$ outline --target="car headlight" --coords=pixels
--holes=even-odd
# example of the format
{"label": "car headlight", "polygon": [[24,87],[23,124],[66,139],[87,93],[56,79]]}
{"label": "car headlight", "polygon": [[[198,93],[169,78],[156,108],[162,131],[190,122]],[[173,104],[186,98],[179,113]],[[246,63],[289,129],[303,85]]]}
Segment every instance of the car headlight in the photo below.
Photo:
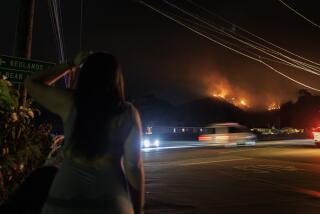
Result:
{"label": "car headlight", "polygon": [[160,145],[160,141],[159,140],[155,140],[154,142],[156,147],[159,147]]}
{"label": "car headlight", "polygon": [[145,139],[143,142],[143,146],[147,148],[150,147],[150,143],[149,139]]}

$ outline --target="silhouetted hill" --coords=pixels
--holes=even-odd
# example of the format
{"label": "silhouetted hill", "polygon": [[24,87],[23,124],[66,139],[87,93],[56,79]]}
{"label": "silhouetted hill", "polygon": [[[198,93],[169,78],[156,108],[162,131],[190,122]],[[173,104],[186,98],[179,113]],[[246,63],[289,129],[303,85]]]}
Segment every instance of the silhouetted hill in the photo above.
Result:
{"label": "silhouetted hill", "polygon": [[271,110],[273,111],[268,111],[252,112],[248,112],[248,115],[245,126],[246,125],[249,127],[259,127],[264,128],[262,127],[269,128],[274,127],[278,128],[281,127],[281,121],[280,114],[280,110]]}
{"label": "silhouetted hill", "polygon": [[194,126],[200,125],[201,126],[211,123],[229,122],[233,122],[246,123],[247,113],[239,108],[223,100],[209,97],[208,98],[204,98],[192,101],[177,107],[176,115],[178,123]]}
{"label": "silhouetted hill", "polygon": [[296,102],[290,102],[284,103],[281,107],[280,113],[281,115],[281,122],[282,126],[290,126],[300,128],[304,128],[319,127],[320,125],[320,96],[313,96],[310,94],[301,94]]}
{"label": "silhouetted hill", "polygon": [[153,95],[148,95],[146,96],[141,98],[137,100],[136,99],[135,105],[138,109],[141,115],[143,125],[148,126],[160,125],[164,125],[168,126],[172,124],[175,124],[174,117],[176,109],[170,102],[158,98]]}
{"label": "silhouetted hill", "polygon": [[252,127],[288,127],[304,128],[320,126],[320,100],[320,96],[300,96],[296,103],[289,102],[282,105],[281,110],[254,112],[247,112],[223,100],[211,97],[204,98],[192,101],[181,105],[175,106],[169,102],[158,98],[153,95],[149,95],[136,100],[135,104],[140,112],[144,127],[145,126],[203,126],[210,123],[235,122]]}

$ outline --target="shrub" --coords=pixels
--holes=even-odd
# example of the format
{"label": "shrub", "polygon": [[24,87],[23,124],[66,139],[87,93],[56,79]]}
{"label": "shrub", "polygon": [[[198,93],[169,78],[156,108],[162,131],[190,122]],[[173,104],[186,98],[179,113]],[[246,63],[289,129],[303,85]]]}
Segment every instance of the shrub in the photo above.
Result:
{"label": "shrub", "polygon": [[30,172],[43,164],[50,150],[50,146],[52,142],[52,138],[50,134],[51,126],[46,124],[35,125],[34,118],[40,114],[39,110],[35,109],[30,106],[31,102],[28,99],[26,106],[19,106],[18,102],[19,96],[18,90],[14,88],[10,82],[6,80],[6,77],[2,76],[0,78],[0,204],[12,194]]}

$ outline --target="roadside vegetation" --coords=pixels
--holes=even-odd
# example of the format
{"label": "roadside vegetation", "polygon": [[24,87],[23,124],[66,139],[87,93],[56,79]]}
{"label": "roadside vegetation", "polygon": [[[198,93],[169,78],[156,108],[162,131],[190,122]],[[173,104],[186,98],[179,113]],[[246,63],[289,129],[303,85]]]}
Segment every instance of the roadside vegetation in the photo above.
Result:
{"label": "roadside vegetation", "polygon": [[17,89],[7,80],[5,76],[1,76],[0,79],[0,204],[9,198],[30,172],[44,163],[49,152],[52,142],[52,138],[50,134],[52,127],[48,124],[37,124],[36,119],[40,114],[40,110],[31,107],[31,100],[28,98],[26,106],[19,106],[19,94]]}

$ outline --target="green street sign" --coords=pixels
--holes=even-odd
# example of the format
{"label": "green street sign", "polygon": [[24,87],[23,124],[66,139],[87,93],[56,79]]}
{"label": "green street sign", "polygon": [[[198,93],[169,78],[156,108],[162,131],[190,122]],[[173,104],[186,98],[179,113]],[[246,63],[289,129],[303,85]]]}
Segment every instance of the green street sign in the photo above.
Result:
{"label": "green street sign", "polygon": [[36,72],[44,70],[50,67],[54,66],[54,63],[41,61],[37,60],[31,60],[23,58],[14,57],[12,56],[0,55],[0,75],[5,75],[8,79],[10,81],[15,84],[21,84],[27,76],[34,72]]}

